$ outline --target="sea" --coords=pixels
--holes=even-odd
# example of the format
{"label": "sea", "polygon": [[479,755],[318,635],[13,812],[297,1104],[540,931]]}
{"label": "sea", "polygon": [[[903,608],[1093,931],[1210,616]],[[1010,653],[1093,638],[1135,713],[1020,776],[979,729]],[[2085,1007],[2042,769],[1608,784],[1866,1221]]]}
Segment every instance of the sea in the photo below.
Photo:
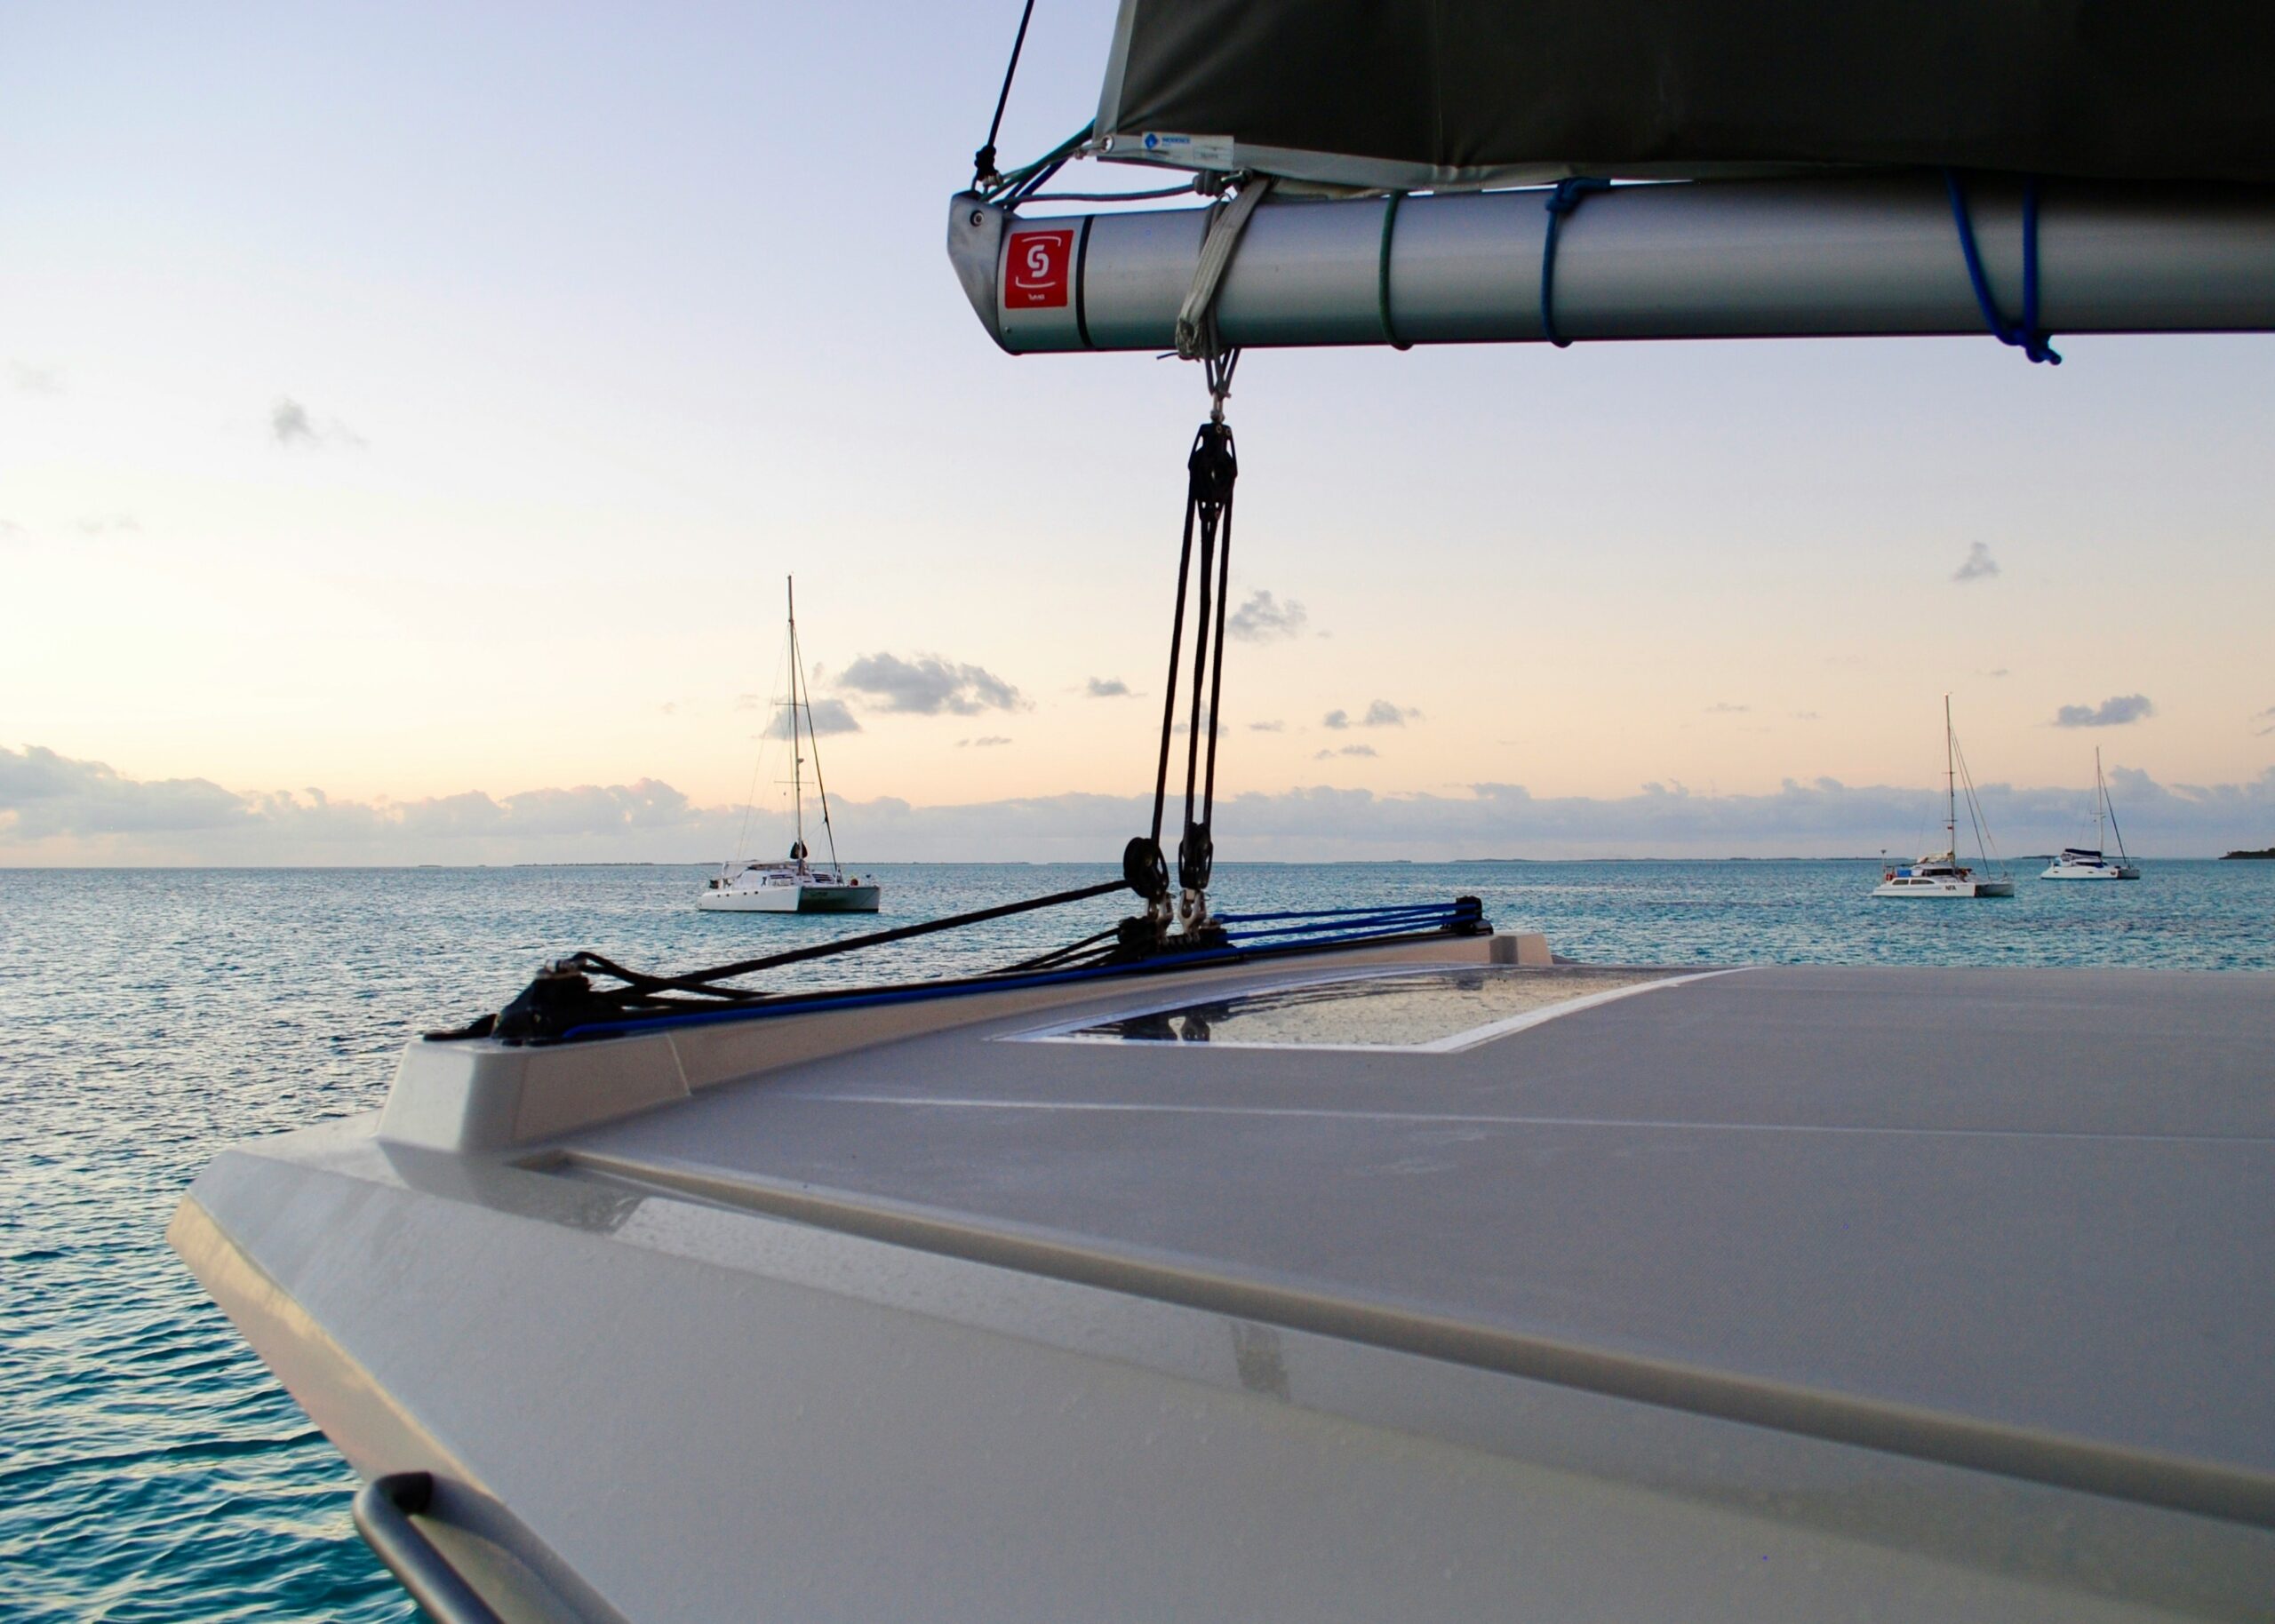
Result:
{"label": "sea", "polygon": [[[1104,867],[1001,865],[882,865],[883,919],[700,914],[692,907],[706,870],[650,865],[398,869],[0,871],[0,1620],[47,1621],[400,1620],[419,1616],[352,1532],[353,1472],[240,1341],[163,1243],[168,1215],[204,1162],[232,1142],[377,1108],[405,1039],[499,1007],[544,960],[581,947],[632,966],[685,970],[1108,879]],[[1220,865],[1213,896],[1220,912],[1371,904],[1476,896],[1499,928],[1544,931],[1559,953],[1593,962],[2133,966],[2221,973],[2275,972],[2275,862],[2148,862],[2137,884],[2064,884],[2023,879],[2011,902],[1874,902],[1878,864],[1858,860]],[[798,967],[802,986],[967,972],[1006,963],[1110,926],[1128,899],[1107,898]]]}

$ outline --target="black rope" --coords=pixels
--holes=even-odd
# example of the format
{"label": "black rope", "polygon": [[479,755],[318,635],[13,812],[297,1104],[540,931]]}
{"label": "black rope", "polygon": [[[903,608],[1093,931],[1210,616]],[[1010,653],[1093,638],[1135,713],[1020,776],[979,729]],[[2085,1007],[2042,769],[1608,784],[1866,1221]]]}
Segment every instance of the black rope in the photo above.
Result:
{"label": "black rope", "polygon": [[1026,0],[986,141],[974,155],[974,189],[978,188],[996,177],[996,141],[1034,9],[1035,0]]}
{"label": "black rope", "polygon": [[1206,890],[1213,865],[1213,799],[1229,580],[1233,498],[1237,473],[1237,461],[1231,429],[1218,420],[1202,427],[1194,458],[1204,465],[1193,469],[1193,482],[1201,490],[1203,546],[1201,601],[1195,631],[1203,637],[1209,634],[1211,585],[1208,541],[1216,538],[1216,615],[1212,639],[1206,647],[1196,642],[1193,724],[1189,744],[1197,751],[1202,718],[1201,690],[1203,668],[1209,673],[1209,689],[1205,716],[1207,730],[1206,764],[1199,820],[1193,817],[1194,771],[1190,750],[1186,792],[1186,825],[1179,853],[1179,885],[1192,890]]}
{"label": "black rope", "polygon": [[[1349,921],[1356,928],[1321,927],[1331,934],[1281,941],[1228,938],[1221,931],[1188,944],[1198,951],[1126,951],[1126,927],[1005,968],[930,981],[863,985],[770,994],[738,989],[695,988],[678,995],[653,990],[667,980],[623,970],[595,954],[577,956],[595,973],[633,976],[637,984],[596,991],[571,960],[552,967],[503,1010],[457,1030],[426,1033],[429,1042],[493,1038],[510,1044],[552,1044],[698,1022],[740,1019],[1023,985],[1031,975],[1054,979],[1093,974],[1153,975],[1194,967],[1260,961],[1339,951],[1355,945],[1440,939],[1448,935],[1479,935],[1489,929],[1474,898],[1464,897],[1447,909],[1394,911],[1369,927],[1366,919]],[[1099,946],[1109,934],[1119,941]]]}
{"label": "black rope", "polygon": [[[1188,496],[1182,534],[1151,823],[1147,835],[1134,838],[1124,851],[1124,872],[1130,887],[1153,903],[1169,896],[1168,871],[1161,844],[1183,656],[1183,638],[1197,536],[1200,543],[1199,590],[1191,695],[1183,832],[1178,856],[1178,883],[1186,889],[1206,889],[1212,862],[1211,825],[1224,644],[1228,601],[1232,499],[1238,470],[1232,431],[1216,413],[1196,431],[1188,458]],[[1236,351],[1221,364],[1210,362],[1212,390],[1220,377],[1227,386]],[[1201,749],[1204,728],[1208,743],[1204,776]]]}
{"label": "black rope", "polygon": [[630,970],[595,953],[580,952],[568,961],[577,968],[596,970],[626,982],[630,986],[646,991],[681,991],[756,997],[745,990],[714,988],[711,983],[765,970],[924,935],[948,929],[1105,896],[1124,888],[1123,881],[1116,880],[939,919],[857,935],[670,977],[660,977]]}
{"label": "black rope", "polygon": [[[483,1015],[462,1029],[427,1034],[433,1041],[495,1037],[509,1042],[550,1041],[597,1023],[795,1002],[799,996],[717,984],[731,978],[1108,895],[1123,888],[1124,881],[1112,880],[943,918],[837,940],[675,975],[657,975],[628,967],[596,952],[580,951],[547,967],[522,993],[494,1015]],[[1043,957],[1050,963],[1082,964],[1110,959],[1117,950],[1108,946],[1077,960],[1074,956],[1119,933],[1120,927]],[[595,988],[588,977],[598,975],[623,983],[616,988]],[[974,983],[1024,967],[962,979]]]}
{"label": "black rope", "polygon": [[[1113,951],[1101,945],[1117,940],[1121,933],[1118,925],[1068,944],[1002,967],[992,974],[1007,975],[1063,967],[1079,959],[1081,962],[1103,961],[1114,956]],[[1087,954],[1085,950],[1099,950]]]}
{"label": "black rope", "polygon": [[1070,159],[1066,155],[1042,162],[1030,177],[1016,183],[1005,182],[1007,188],[997,200],[1002,208],[1016,210],[1030,200],[1033,194],[1053,179]]}
{"label": "black rope", "polygon": [[1052,173],[1081,151],[1091,136],[1094,123],[1086,123],[1082,129],[1033,163],[997,175],[975,186],[974,189],[990,200],[1007,206],[1016,206],[1016,199],[1046,181]]}

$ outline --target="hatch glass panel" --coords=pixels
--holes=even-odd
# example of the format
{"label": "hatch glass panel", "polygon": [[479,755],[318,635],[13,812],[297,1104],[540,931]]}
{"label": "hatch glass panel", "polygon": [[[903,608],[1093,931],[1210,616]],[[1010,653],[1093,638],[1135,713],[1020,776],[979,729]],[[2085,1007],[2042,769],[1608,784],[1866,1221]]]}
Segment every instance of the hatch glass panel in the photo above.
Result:
{"label": "hatch glass panel", "polygon": [[1657,987],[1701,979],[1699,973],[1658,968],[1470,966],[1339,975],[1169,1001],[1018,1034],[1018,1040],[1092,1043],[1202,1044],[1243,1047],[1451,1052],[1516,1031],[1551,1018]]}

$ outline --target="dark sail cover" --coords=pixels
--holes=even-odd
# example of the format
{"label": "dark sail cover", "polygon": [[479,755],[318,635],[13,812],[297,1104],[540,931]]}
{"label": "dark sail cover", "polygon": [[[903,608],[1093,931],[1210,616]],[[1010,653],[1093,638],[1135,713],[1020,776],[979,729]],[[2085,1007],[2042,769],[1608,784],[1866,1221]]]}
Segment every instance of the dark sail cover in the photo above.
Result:
{"label": "dark sail cover", "polygon": [[1696,175],[1784,164],[1943,165],[2050,176],[2275,182],[2275,0],[1123,0],[1097,127],[1112,157],[1151,156],[1195,167],[1241,167],[1322,182],[1395,187],[1579,173],[1644,176]]}

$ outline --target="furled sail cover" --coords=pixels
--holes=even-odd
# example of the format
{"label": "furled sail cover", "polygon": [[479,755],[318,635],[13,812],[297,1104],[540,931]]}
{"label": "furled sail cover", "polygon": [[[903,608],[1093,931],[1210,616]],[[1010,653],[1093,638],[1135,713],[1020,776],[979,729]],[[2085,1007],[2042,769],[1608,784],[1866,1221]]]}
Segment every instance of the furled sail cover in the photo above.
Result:
{"label": "furled sail cover", "polygon": [[1123,0],[1096,126],[1111,157],[1148,157],[1195,168],[1243,168],[1329,184],[1385,187],[1539,179],[1559,175],[1691,176],[1786,164],[1946,165],[2051,176],[2275,182],[2275,0]]}

